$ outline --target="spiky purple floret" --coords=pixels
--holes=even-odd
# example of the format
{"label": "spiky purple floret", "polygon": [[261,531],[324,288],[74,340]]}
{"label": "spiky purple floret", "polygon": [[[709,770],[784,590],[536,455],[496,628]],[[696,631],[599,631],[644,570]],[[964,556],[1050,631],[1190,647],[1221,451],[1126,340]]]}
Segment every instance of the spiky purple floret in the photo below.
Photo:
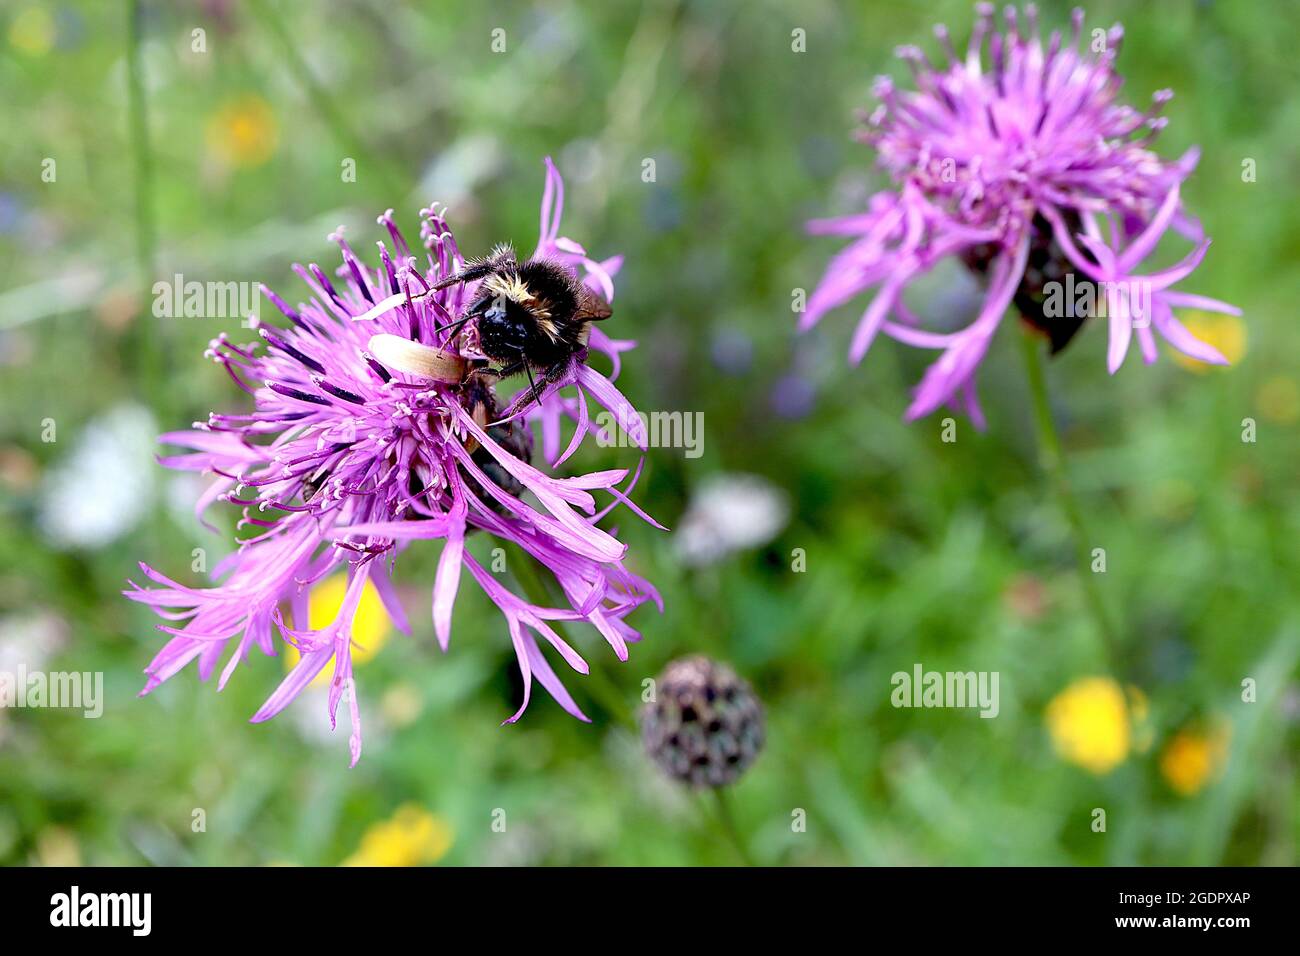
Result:
{"label": "spiky purple floret", "polygon": [[[622,469],[571,477],[549,475],[506,450],[476,421],[466,388],[383,366],[366,348],[375,334],[396,335],[458,355],[445,330],[474,299],[473,283],[415,297],[464,264],[446,219],[436,207],[422,210],[423,263],[408,246],[388,211],[377,220],[389,233],[392,248],[381,242],[378,269],[365,268],[339,233],[343,264],[332,281],[316,264],[294,269],[312,291],[311,301],[293,308],[268,288],[262,291],[291,325],[259,330],[262,342],[238,345],[222,334],[207,352],[254,401],[251,414],[213,415],[189,431],[164,434],[160,440],[191,452],[159,459],[167,467],[216,475],[197,503],[197,517],[218,500],[242,508],[237,549],[214,569],[215,587],[190,588],[142,564],[155,589],[132,583],[125,596],[155,608],[172,638],[148,665],[144,695],[195,660],[205,681],[235,643],[218,681],[220,689],[254,646],[274,656],[278,638],[301,651],[301,659],[252,719],[256,723],[276,716],[333,660],[328,707],[332,726],[345,690],[351,711],[351,763],[359,758],[361,741],[351,658],[351,627],[365,582],[371,581],[397,627],[409,631],[390,576],[396,554],[419,538],[444,541],[432,591],[432,615],[436,636],[445,651],[463,567],[504,614],[524,680],[524,711],[534,676],[571,715],[587,720],[540,652],[539,636],[580,674],[588,667],[547,621],[584,621],[595,626],[622,661],[639,634],[624,618],[647,600],[663,608],[655,588],[621,564],[627,547],[597,523],[620,502],[653,524],[626,496],[638,478]],[[562,381],[526,417],[542,423],[544,457],[554,465],[598,430],[587,414],[587,394],[610,411],[644,450],[640,420],[613,384],[578,358]],[[570,604],[567,608],[539,607],[519,598],[464,551],[465,536],[474,528],[516,544],[551,572]],[[536,255],[561,261],[610,301],[621,256],[598,263],[558,231],[563,202],[563,182],[549,158]],[[349,579],[336,620],[320,630],[302,629],[313,584],[346,564]],[[540,510],[492,481],[467,447],[478,446],[541,504]],[[589,345],[610,356],[618,373],[619,354],[636,343],[614,341],[593,329]],[[377,303],[400,292],[413,298],[368,320]],[[562,420],[575,420],[575,434],[563,457],[559,453]],[[608,492],[613,500],[598,513],[592,492]],[[558,394],[565,384],[577,386],[575,399]],[[281,616],[287,604],[295,627]]]}
{"label": "spiky purple floret", "polygon": [[[1150,315],[1141,316],[1126,302],[1110,299],[1108,369],[1117,371],[1135,334],[1145,362],[1156,361],[1155,330],[1175,348],[1202,361],[1227,364],[1217,350],[1195,339],[1173,315],[1175,306],[1241,314],[1234,306],[1209,298],[1169,290],[1197,267],[1209,244],[1198,223],[1183,212],[1178,191],[1198,160],[1195,148],[1173,163],[1162,161],[1149,147],[1167,121],[1158,115],[1173,93],[1159,90],[1144,113],[1116,101],[1122,79],[1114,68],[1123,33],[1118,24],[1080,48],[1083,12],[1075,9],[1068,43],[1055,31],[1044,48],[1032,4],[1021,25],[1014,7],[1006,7],[1004,27],[999,29],[992,4],[983,3],[964,58],[956,53],[945,26],[934,29],[946,60],[935,66],[918,47],[901,47],[895,52],[913,69],[917,90],[900,92],[888,77],[877,78],[875,92],[880,101],[861,136],[900,188],[872,195],[866,213],[808,223],[810,233],[851,237],[853,242],[832,260],[801,318],[800,329],[811,328],[829,311],[879,285],[855,330],[849,360],[859,363],[878,334],[943,353],[924,375],[906,415],[910,421],[951,403],[982,422],[973,377],[1008,306],[1025,290],[1028,253],[1036,238],[1045,238],[1065,267],[1077,270],[1086,281],[1109,283],[1121,298],[1130,289],[1150,293]],[[979,272],[989,280],[979,317],[959,332],[939,333],[921,329],[902,293],[915,280],[949,257],[982,259]],[[1137,270],[1170,227],[1194,243],[1194,250],[1175,267],[1144,275]]]}

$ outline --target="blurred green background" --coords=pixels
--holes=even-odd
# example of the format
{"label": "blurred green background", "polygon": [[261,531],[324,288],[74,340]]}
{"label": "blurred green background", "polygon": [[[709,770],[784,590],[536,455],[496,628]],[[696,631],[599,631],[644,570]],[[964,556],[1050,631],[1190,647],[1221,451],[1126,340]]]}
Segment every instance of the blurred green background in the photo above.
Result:
{"label": "blurred green background", "polygon": [[[1101,587],[1126,649],[1119,674],[1104,659],[1084,608],[1067,527],[1039,469],[1013,321],[1006,321],[979,379],[990,428],[941,442],[941,415],[907,426],[900,416],[929,356],[882,339],[859,370],[845,366],[852,306],[797,340],[792,290],[811,290],[837,243],[803,235],[806,218],[855,210],[883,181],[850,132],[876,73],[905,74],[890,52],[946,21],[963,45],[972,20],[970,3],[549,3],[223,2],[5,2],[0,27],[0,668],[103,671],[107,704],[98,721],[67,710],[0,710],[0,862],[108,864],[421,863],[731,864],[738,860],[708,803],[663,779],[577,674],[565,681],[596,722],[582,725],[539,694],[519,725],[501,728],[521,692],[503,620],[472,586],[461,588],[450,654],[438,652],[427,613],[438,547],[412,547],[397,566],[416,634],[392,634],[358,673],[367,740],[361,764],[348,771],[345,727],[329,735],[323,695],[309,693],[268,725],[246,722],[283,674],[283,662],[257,655],[220,695],[188,669],[144,701],[134,696],[161,637],[149,612],[118,597],[138,559],[184,578],[195,547],[219,557],[225,544],[189,516],[194,484],[153,464],[152,433],[240,407],[244,398],[201,351],[231,320],[153,318],[150,289],[156,279],[265,281],[293,303],[305,295],[289,263],[338,264],[326,234],[342,222],[363,257],[381,235],[373,217],[390,206],[410,236],[421,205],[445,200],[463,249],[535,242],[543,156],[554,155],[569,188],[562,229],[599,257],[625,253],[611,335],[638,339],[618,384],[640,408],[704,413],[704,455],[653,449],[635,498],[674,533],[620,519],[631,566],[660,586],[668,607],[634,615],[646,638],[620,666],[592,631],[576,644],[635,707],[643,680],[691,651],[727,660],[752,683],[768,708],[768,748],[733,792],[737,824],[760,861],[799,864],[1292,864],[1296,861],[1300,530],[1296,299],[1300,298],[1300,108],[1294,22],[1286,5],[1250,2],[1090,3],[1088,28],[1124,21],[1125,99],[1140,107],[1162,86],[1176,91],[1158,147],[1169,158],[1198,143],[1203,157],[1183,196],[1216,241],[1188,288],[1242,305],[1245,321],[1188,320],[1239,359],[1226,371],[1130,360],[1113,379],[1104,372],[1104,330],[1090,327],[1049,369],[1049,384],[1092,537],[1108,554]],[[892,708],[890,674],[924,668],[1000,672],[1001,714]],[[770,521],[770,541],[689,562],[680,533],[717,504],[692,498],[710,480],[753,490],[753,522]],[[948,272],[916,307],[942,324],[968,312],[974,289]],[[588,446],[566,467],[581,471],[634,463],[634,452]],[[1069,5],[1046,2],[1042,22],[1064,27]],[[1093,808],[1106,810],[1106,833],[1093,832]]]}

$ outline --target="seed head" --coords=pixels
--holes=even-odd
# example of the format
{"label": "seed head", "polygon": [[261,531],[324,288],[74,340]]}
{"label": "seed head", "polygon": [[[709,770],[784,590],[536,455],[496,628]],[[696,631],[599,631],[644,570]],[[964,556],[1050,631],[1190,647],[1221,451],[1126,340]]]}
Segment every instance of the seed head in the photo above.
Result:
{"label": "seed head", "polygon": [[761,704],[748,684],[729,667],[699,655],[671,662],[656,682],[655,699],[644,707],[640,716],[643,742],[648,754],[669,776],[697,787],[719,787],[734,783],[759,755],[764,742],[764,718]]}

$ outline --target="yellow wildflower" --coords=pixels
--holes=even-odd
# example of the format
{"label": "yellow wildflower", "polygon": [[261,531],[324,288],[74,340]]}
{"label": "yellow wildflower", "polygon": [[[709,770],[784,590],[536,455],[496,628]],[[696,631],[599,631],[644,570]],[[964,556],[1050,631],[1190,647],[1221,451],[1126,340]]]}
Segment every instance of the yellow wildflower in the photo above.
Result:
{"label": "yellow wildflower", "polygon": [[267,161],[274,153],[278,143],[278,125],[273,111],[266,101],[255,95],[246,95],[225,103],[208,119],[206,131],[207,146],[230,166],[248,168],[259,166]]}
{"label": "yellow wildflower", "polygon": [[[364,585],[352,626],[352,660],[354,665],[364,664],[375,656],[387,642],[392,629],[390,620],[375,586],[368,579]],[[333,621],[342,605],[347,587],[347,574],[338,574],[316,585],[311,592],[309,602],[309,629],[322,629]],[[298,663],[300,656],[296,648],[288,647],[285,654],[285,669],[290,669]],[[313,681],[314,686],[328,683],[332,669],[327,665]]]}
{"label": "yellow wildflower", "polygon": [[366,831],[356,852],[344,862],[344,866],[382,866],[386,867],[413,866],[436,863],[446,855],[453,842],[453,832],[446,820],[413,803],[401,806],[390,819],[373,825]]}
{"label": "yellow wildflower", "polygon": [[[1191,311],[1179,318],[1193,336],[1217,349],[1232,365],[1236,365],[1246,352],[1246,325],[1239,316],[1198,311]],[[1214,367],[1174,350],[1172,354],[1177,363],[1192,371],[1204,372]]]}
{"label": "yellow wildflower", "polygon": [[1226,726],[1219,726],[1207,731],[1185,727],[1177,733],[1166,746],[1160,758],[1160,772],[1170,787],[1182,796],[1188,797],[1197,793],[1214,777],[1220,773],[1226,760],[1229,732]]}
{"label": "yellow wildflower", "polygon": [[17,50],[29,56],[38,57],[47,54],[53,46],[56,35],[56,28],[54,20],[49,11],[40,5],[34,4],[23,8],[11,21],[8,33],[9,42]]}
{"label": "yellow wildflower", "polygon": [[1056,750],[1062,758],[1100,776],[1108,773],[1125,760],[1132,745],[1132,715],[1122,687],[1110,677],[1089,677],[1076,680],[1049,702],[1045,714],[1048,730]]}

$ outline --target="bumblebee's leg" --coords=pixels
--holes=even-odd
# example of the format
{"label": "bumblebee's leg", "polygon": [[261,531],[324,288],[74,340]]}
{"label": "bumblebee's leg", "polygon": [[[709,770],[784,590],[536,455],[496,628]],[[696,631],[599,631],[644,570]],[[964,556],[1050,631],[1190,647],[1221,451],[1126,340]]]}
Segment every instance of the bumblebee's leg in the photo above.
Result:
{"label": "bumblebee's leg", "polygon": [[[542,395],[534,378],[531,367],[525,364],[525,369],[530,385],[530,401],[535,400],[540,408],[541,404]],[[544,378],[543,385],[547,384]]]}
{"label": "bumblebee's leg", "polygon": [[539,384],[533,380],[531,369],[529,371],[529,376],[533,397],[540,407],[543,397],[549,386],[561,380],[569,369],[570,363],[567,359],[554,364],[546,369]]}
{"label": "bumblebee's leg", "polygon": [[[529,381],[529,388],[523,393],[513,399],[510,406],[512,412],[536,401],[540,407],[542,397],[550,380],[544,376],[540,385],[535,378],[531,367],[524,360],[503,368],[498,374],[503,378],[517,373],[522,370],[526,373]],[[548,374],[552,371],[548,369]]]}
{"label": "bumblebee's leg", "polygon": [[544,383],[548,385],[557,382],[566,375],[569,369],[571,361],[566,359],[556,363],[548,368],[544,376]]}
{"label": "bumblebee's leg", "polygon": [[481,259],[468,261],[457,274],[443,278],[431,286],[429,291],[436,291],[460,283],[475,281],[502,269],[516,264],[515,254],[510,246],[498,246],[487,256]]}
{"label": "bumblebee's leg", "polygon": [[490,263],[485,261],[476,263],[468,264],[461,271],[440,280],[429,287],[429,291],[437,291],[453,285],[477,280],[482,278],[494,271],[494,266]]}
{"label": "bumblebee's leg", "polygon": [[[500,418],[505,419],[511,418],[533,401],[535,387],[532,383],[531,371],[529,371],[530,387],[514,397],[509,404],[500,414]],[[493,375],[497,381],[529,369],[524,361],[520,360],[497,370],[483,370]]]}

